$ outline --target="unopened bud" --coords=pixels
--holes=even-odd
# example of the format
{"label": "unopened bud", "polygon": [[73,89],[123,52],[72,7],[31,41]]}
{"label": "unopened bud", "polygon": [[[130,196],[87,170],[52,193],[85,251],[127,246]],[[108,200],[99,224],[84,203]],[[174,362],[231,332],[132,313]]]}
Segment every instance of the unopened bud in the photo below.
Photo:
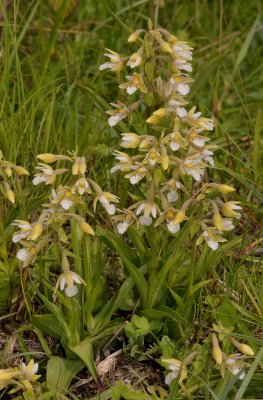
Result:
{"label": "unopened bud", "polygon": [[160,49],[165,52],[170,53],[172,53],[172,49],[169,43],[164,41],[163,41],[161,45],[160,44]]}
{"label": "unopened bud", "polygon": [[243,343],[239,343],[239,342],[232,338],[231,337],[231,341],[234,346],[243,354],[250,356],[253,356],[254,354],[254,352],[252,348],[248,345]]}
{"label": "unopened bud", "polygon": [[38,239],[41,235],[43,231],[43,224],[41,222],[37,222],[33,227],[31,235],[29,236],[30,240],[34,240],[33,241]]}
{"label": "unopened bud", "polygon": [[12,170],[10,166],[9,166],[5,169],[5,173],[9,178],[12,174]]}
{"label": "unopened bud", "polygon": [[79,173],[83,175],[85,173],[86,169],[86,162],[85,157],[81,156],[83,157],[80,157],[79,166]]}
{"label": "unopened bud", "polygon": [[80,167],[80,159],[81,158],[77,157],[73,165],[72,166],[72,175],[77,175],[79,173]]}
{"label": "unopened bud", "polygon": [[222,222],[222,218],[220,214],[218,213],[214,213],[213,218],[213,222],[215,227],[220,231],[224,230],[223,229]]}
{"label": "unopened bud", "polygon": [[140,34],[141,33],[145,30],[142,29],[138,29],[129,36],[128,41],[129,43],[134,42],[136,42],[137,41]]}
{"label": "unopened bud", "polygon": [[29,175],[29,172],[24,168],[20,166],[14,166],[13,168],[15,172],[19,175]]}
{"label": "unopened bud", "polygon": [[217,188],[221,193],[225,194],[230,193],[236,190],[236,189],[231,186],[225,184],[221,184],[217,186]]}
{"label": "unopened bud", "polygon": [[15,202],[15,198],[14,194],[9,185],[7,182],[4,182],[4,188],[6,197],[13,205]]}
{"label": "unopened bud", "polygon": [[47,163],[47,164],[55,162],[59,160],[64,160],[71,161],[72,163],[72,159],[70,157],[63,155],[57,155],[50,153],[46,153],[42,154],[36,155],[38,156],[36,157],[45,163]]}
{"label": "unopened bud", "polygon": [[160,119],[161,118],[156,115],[152,115],[146,120],[146,124],[147,123],[155,125],[159,123]]}
{"label": "unopened bud", "polygon": [[216,335],[213,332],[212,337],[213,351],[213,355],[214,359],[220,366],[222,363],[222,352],[220,348],[218,340]]}
{"label": "unopened bud", "polygon": [[167,109],[163,108],[160,108],[153,112],[153,115],[155,115],[161,118],[165,117],[167,114]]}
{"label": "unopened bud", "polygon": [[95,233],[93,229],[88,223],[83,220],[79,222],[79,226],[81,230],[85,233],[92,235],[96,234]]}

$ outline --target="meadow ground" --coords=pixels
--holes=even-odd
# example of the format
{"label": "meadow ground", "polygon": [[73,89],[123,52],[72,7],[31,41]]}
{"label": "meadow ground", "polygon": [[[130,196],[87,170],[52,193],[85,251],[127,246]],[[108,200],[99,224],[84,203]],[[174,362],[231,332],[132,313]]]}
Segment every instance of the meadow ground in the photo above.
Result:
{"label": "meadow ground", "polygon": [[[105,61],[105,48],[124,54],[132,54],[126,39],[138,28],[147,29],[149,17],[154,17],[155,2],[146,0],[40,0],[34,1],[0,0],[1,47],[0,52],[0,147],[4,157],[1,161],[0,283],[0,399],[142,399],[198,399],[234,400],[263,398],[263,330],[263,284],[262,275],[263,235],[262,147],[263,101],[263,21],[261,1],[197,0],[193,1],[161,0],[155,16],[159,25],[193,47],[193,80],[187,100],[206,116],[213,119],[216,128],[208,134],[217,148],[214,156],[215,166],[206,172],[206,181],[224,183],[237,189],[231,199],[242,202],[242,217],[235,222],[235,230],[227,234],[228,242],[212,252],[207,245],[197,249],[191,245],[191,226],[185,224],[182,234],[169,236],[163,228],[155,234],[150,228],[147,232],[131,228],[126,236],[119,236],[111,219],[104,212],[78,205],[72,212],[88,219],[96,236],[83,235],[91,232],[89,227],[81,225],[82,220],[72,216],[65,224],[52,222],[46,236],[38,244],[41,255],[23,268],[16,256],[20,244],[12,242],[13,220],[36,221],[40,215],[42,203],[50,203],[48,186],[32,184],[38,155],[48,153],[77,157],[72,152],[85,156],[89,178],[99,184],[104,190],[119,195],[122,206],[129,201],[132,186],[119,174],[111,174],[114,149],[120,149],[120,134],[124,132],[122,124],[110,127],[105,113],[117,99],[123,100],[123,91],[117,87],[123,80],[120,73],[98,70]],[[228,356],[236,351],[235,341],[249,345],[254,354],[243,359],[246,374],[243,380],[222,366],[213,359],[215,334],[220,340],[220,346]],[[61,253],[62,242],[62,264],[65,272],[68,259],[86,283],[75,298],[67,298],[59,289],[54,298],[54,289],[60,273]],[[11,368],[19,369],[22,361],[28,364],[32,358],[39,364],[39,379],[35,382],[31,375],[17,384]],[[169,386],[165,384],[165,375],[169,372],[160,359],[181,359],[177,377]],[[11,176],[4,160],[26,168],[31,174],[15,173]],[[7,199],[7,180],[14,191],[15,202]],[[132,127],[138,134],[142,126],[136,119]],[[58,176],[58,184],[66,185],[67,181]],[[185,365],[189,376],[182,380]],[[11,373],[6,378],[3,369]]]}

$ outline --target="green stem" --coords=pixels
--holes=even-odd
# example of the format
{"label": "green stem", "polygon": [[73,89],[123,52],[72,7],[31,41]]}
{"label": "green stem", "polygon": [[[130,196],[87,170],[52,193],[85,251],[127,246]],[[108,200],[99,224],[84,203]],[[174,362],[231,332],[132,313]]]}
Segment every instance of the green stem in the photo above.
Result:
{"label": "green stem", "polygon": [[[92,290],[93,284],[93,277],[91,263],[91,246],[90,239],[87,235],[83,235],[82,239],[83,259],[83,265],[84,279],[87,285],[86,290],[86,297],[89,298]],[[88,333],[91,336],[93,333],[94,323],[92,313],[92,308],[88,307],[85,307],[85,311],[86,325]]]}
{"label": "green stem", "polygon": [[149,16],[153,24],[153,29],[156,29],[157,27],[158,20],[159,4],[159,0],[149,0]]}
{"label": "green stem", "polygon": [[78,238],[76,228],[77,230],[77,224],[75,220],[71,219],[70,223],[71,227],[71,235],[72,249],[75,256],[74,259],[74,271],[81,276],[83,276],[82,266],[81,253],[80,242]]}

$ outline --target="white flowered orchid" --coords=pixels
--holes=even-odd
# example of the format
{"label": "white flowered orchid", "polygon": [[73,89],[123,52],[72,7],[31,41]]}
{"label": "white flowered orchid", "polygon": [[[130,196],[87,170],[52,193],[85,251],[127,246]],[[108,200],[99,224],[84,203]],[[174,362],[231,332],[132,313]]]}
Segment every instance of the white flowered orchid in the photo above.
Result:
{"label": "white flowered orchid", "polygon": [[104,63],[99,66],[99,70],[101,71],[105,69],[109,69],[112,71],[117,72],[121,70],[123,66],[123,62],[120,55],[112,50],[106,49],[108,52],[109,53],[104,53],[104,56],[110,59],[108,61]]}
{"label": "white flowered orchid", "polygon": [[113,219],[118,222],[117,226],[117,230],[119,234],[124,234],[129,227],[130,226],[135,223],[138,224],[138,221],[136,216],[131,209],[125,209],[123,210],[119,210],[122,214],[114,216]]}
{"label": "white flowered orchid", "polygon": [[150,177],[148,169],[141,164],[139,163],[137,163],[130,168],[134,170],[134,171],[130,173],[125,175],[125,178],[127,178],[131,181],[129,182],[134,185],[141,181],[144,177]]}
{"label": "white flowered orchid", "polygon": [[23,380],[26,380],[30,382],[34,382],[39,379],[41,375],[36,375],[37,372],[39,367],[38,363],[35,363],[33,359],[31,359],[28,364],[22,362],[21,365],[22,376]]}
{"label": "white flowered orchid", "polygon": [[66,172],[68,170],[66,169],[59,169],[55,170],[49,165],[41,163],[39,163],[39,166],[35,168],[42,172],[36,174],[32,182],[33,182],[34,185],[38,185],[40,183],[44,183],[47,185],[53,185],[55,182],[57,176],[62,174]]}
{"label": "white flowered orchid", "polygon": [[122,89],[125,89],[129,95],[133,94],[134,93],[139,89],[141,92],[146,93],[147,93],[148,90],[144,83],[142,76],[136,73],[133,74],[135,75],[130,76],[126,76],[127,82],[120,85],[118,86]]}
{"label": "white flowered orchid", "polygon": [[147,201],[145,202],[141,202],[138,206],[136,210],[136,214],[137,216],[142,213],[144,214],[140,216],[139,219],[140,224],[148,226],[151,225],[152,221],[152,217],[155,218],[156,218],[158,209],[155,203]]}
{"label": "white flowered orchid", "polygon": [[131,159],[126,153],[118,151],[114,151],[113,155],[115,156],[116,160],[120,161],[116,164],[110,169],[111,174],[119,170],[124,171],[130,171],[132,165],[132,161]]}
{"label": "white flowered orchid", "polygon": [[245,364],[242,360],[245,356],[242,355],[238,353],[236,354],[229,355],[225,361],[225,365],[230,372],[234,375],[238,375],[239,373],[239,379],[242,380],[245,378],[245,371],[242,372],[245,366]]}
{"label": "white flowered orchid", "polygon": [[168,373],[165,378],[165,383],[169,386],[171,382],[178,377],[179,373],[180,374],[179,383],[182,383],[187,377],[187,370],[184,364],[179,360],[171,358],[172,359],[162,359],[162,363],[163,361],[166,365],[167,363],[168,368],[171,372]]}
{"label": "white flowered orchid", "polygon": [[143,49],[144,48],[140,48],[139,50],[131,55],[127,63],[127,64],[130,68],[134,68],[140,66],[142,62],[142,58],[141,56]]}

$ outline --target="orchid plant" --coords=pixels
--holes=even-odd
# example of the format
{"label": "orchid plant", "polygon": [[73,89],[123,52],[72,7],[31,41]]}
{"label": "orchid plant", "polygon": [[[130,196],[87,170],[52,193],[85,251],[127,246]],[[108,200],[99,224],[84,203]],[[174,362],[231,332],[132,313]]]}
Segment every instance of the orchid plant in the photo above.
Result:
{"label": "orchid plant", "polygon": [[[223,234],[234,229],[233,218],[239,218],[241,208],[238,201],[227,200],[227,196],[235,190],[232,186],[208,181],[206,171],[208,167],[214,168],[213,153],[216,146],[210,143],[211,139],[207,134],[213,130],[213,120],[202,116],[195,106],[189,109],[187,99],[193,79],[189,75],[192,71],[192,49],[186,42],[182,41],[164,29],[159,28],[153,29],[150,21],[148,31],[137,29],[128,39],[128,43],[138,43],[139,47],[129,56],[124,57],[109,49],[105,55],[109,60],[100,66],[100,70],[109,69],[118,73],[127,68],[131,70],[131,74],[126,75],[126,81],[118,86],[127,93],[127,99],[110,104],[115,108],[106,112],[110,115],[107,123],[112,127],[122,122],[121,129],[125,128],[122,136],[121,146],[124,150],[115,150],[114,153],[117,163],[112,167],[111,172],[119,171],[131,182],[132,199],[137,200],[125,208],[119,210],[119,214],[112,218],[117,222],[117,229],[120,234],[124,234],[130,225],[157,226],[163,225],[174,236],[187,221],[193,225],[192,236],[198,236],[196,243],[200,245],[204,240],[212,250],[216,250],[221,242],[227,242]],[[139,119],[141,124],[131,124]]]}

